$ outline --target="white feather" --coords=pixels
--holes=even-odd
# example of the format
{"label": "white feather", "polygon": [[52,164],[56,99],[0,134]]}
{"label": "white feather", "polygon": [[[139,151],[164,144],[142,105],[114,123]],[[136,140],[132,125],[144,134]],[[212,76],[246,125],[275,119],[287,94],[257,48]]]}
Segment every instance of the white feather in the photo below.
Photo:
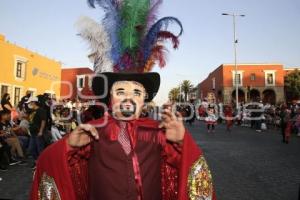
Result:
{"label": "white feather", "polygon": [[88,42],[91,53],[90,55],[92,55],[90,59],[91,59],[94,64],[94,70],[96,73],[107,72],[112,72],[113,70],[113,64],[110,58],[111,44],[109,37],[103,26],[92,19],[88,17],[84,16],[83,16],[78,19],[78,20],[75,25],[77,27],[79,34],[82,38]]}

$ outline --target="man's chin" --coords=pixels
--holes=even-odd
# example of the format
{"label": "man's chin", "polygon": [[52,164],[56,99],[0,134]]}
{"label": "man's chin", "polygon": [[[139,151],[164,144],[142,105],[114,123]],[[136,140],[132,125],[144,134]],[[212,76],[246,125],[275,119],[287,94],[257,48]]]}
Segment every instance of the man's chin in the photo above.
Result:
{"label": "man's chin", "polygon": [[130,121],[138,119],[139,118],[135,115],[129,116],[130,117],[126,116],[122,116],[124,115],[117,117],[117,120],[126,121]]}
{"label": "man's chin", "polygon": [[135,116],[135,112],[131,111],[121,111],[122,116],[124,117],[131,118]]}

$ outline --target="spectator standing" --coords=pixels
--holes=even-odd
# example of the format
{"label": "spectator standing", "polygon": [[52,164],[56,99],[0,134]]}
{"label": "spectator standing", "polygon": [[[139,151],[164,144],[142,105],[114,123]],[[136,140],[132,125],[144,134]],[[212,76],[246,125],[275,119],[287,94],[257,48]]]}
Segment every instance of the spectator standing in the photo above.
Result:
{"label": "spectator standing", "polygon": [[31,92],[30,91],[26,91],[26,95],[22,97],[18,105],[18,108],[20,112],[29,112],[29,111],[28,107],[26,103],[30,97],[31,96]]}
{"label": "spectator standing", "polygon": [[[30,133],[31,135],[29,145],[30,152],[34,159],[36,161],[38,157],[43,150],[45,145],[44,141],[43,136],[46,130],[46,126],[47,114],[45,110],[39,106],[39,102],[37,97],[30,97],[28,101],[27,100],[28,107],[33,110],[32,111],[30,118],[31,118],[29,126]],[[34,169],[36,163],[34,162],[33,166],[31,167]]]}

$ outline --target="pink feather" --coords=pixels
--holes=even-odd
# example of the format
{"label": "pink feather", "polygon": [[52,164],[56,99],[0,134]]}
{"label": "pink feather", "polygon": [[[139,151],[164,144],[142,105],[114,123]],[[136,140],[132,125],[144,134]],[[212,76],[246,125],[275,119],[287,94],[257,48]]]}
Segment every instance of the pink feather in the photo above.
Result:
{"label": "pink feather", "polygon": [[172,33],[168,31],[161,31],[158,33],[158,37],[159,41],[164,41],[162,40],[170,39],[172,42],[174,50],[175,49],[177,49],[179,45],[179,40],[177,36],[176,36]]}

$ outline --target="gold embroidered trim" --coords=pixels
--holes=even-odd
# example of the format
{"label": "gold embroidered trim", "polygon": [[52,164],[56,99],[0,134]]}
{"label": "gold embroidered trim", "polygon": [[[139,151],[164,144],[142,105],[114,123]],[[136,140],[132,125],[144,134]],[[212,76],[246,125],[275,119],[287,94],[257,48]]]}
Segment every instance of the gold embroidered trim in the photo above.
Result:
{"label": "gold embroidered trim", "polygon": [[193,165],[189,173],[188,180],[188,192],[190,200],[212,200],[213,186],[211,173],[204,157],[202,155]]}
{"label": "gold embroidered trim", "polygon": [[49,176],[45,173],[43,173],[43,174],[40,181],[39,185],[38,194],[38,200],[61,200],[57,187],[53,178]]}

